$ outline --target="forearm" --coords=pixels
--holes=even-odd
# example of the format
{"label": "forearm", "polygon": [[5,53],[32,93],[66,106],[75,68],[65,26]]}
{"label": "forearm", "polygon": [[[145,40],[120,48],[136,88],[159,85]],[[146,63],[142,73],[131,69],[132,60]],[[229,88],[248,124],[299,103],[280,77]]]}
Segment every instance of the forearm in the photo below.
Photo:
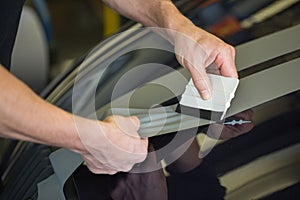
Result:
{"label": "forearm", "polygon": [[1,115],[0,124],[0,133],[2,137],[12,138],[22,140],[46,144],[55,146],[64,147],[75,150],[79,150],[82,148],[77,134],[72,115],[54,106],[40,98],[25,85],[1,66],[0,69],[0,117]]}
{"label": "forearm", "polygon": [[146,158],[147,150],[148,140],[139,138],[137,131],[139,127],[139,121],[137,117],[131,117],[111,116],[102,121],[87,119],[70,114],[55,106],[45,101],[32,92],[28,87],[12,75],[0,65],[0,136],[10,138],[39,143],[66,148],[81,154],[89,169],[94,173],[107,174],[113,174],[119,171],[128,171],[132,168],[134,164],[141,162]]}
{"label": "forearm", "polygon": [[184,27],[194,26],[192,22],[180,13],[174,4],[169,0],[128,0],[124,1],[116,0],[102,0],[107,4],[121,14],[133,20],[141,23],[146,26],[153,27],[157,27],[171,29],[176,31],[183,32],[186,34],[191,34],[184,31],[189,31]]}

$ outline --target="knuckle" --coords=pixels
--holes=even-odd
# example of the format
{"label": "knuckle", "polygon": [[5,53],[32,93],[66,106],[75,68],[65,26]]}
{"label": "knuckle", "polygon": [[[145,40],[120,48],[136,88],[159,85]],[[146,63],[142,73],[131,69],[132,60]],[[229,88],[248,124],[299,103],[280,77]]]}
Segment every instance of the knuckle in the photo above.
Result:
{"label": "knuckle", "polygon": [[142,157],[143,157],[147,156],[148,152],[148,148],[144,146],[143,147],[140,153],[141,153]]}
{"label": "knuckle", "polygon": [[148,150],[147,146],[140,142],[137,146],[137,149],[135,151],[136,154],[141,155],[147,154]]}
{"label": "knuckle", "polygon": [[229,45],[227,45],[227,50],[228,48],[229,53],[235,55],[235,48],[233,46]]}
{"label": "knuckle", "polygon": [[138,155],[136,159],[137,163],[143,162],[147,157],[147,152],[139,154],[139,157]]}
{"label": "knuckle", "polygon": [[114,120],[114,116],[112,115],[111,115],[107,117],[102,121],[108,122],[112,122]]}
{"label": "knuckle", "polygon": [[195,85],[200,88],[203,88],[204,83],[203,85],[204,79],[201,77],[195,77],[193,82],[194,82]]}
{"label": "knuckle", "polygon": [[129,165],[125,167],[124,167],[123,171],[126,172],[128,172],[132,169],[133,165],[134,164],[130,165]]}
{"label": "knuckle", "polygon": [[91,167],[88,166],[88,169],[94,174],[100,174],[102,172],[98,172],[100,171],[95,168]]}
{"label": "knuckle", "polygon": [[143,154],[140,158],[139,162],[143,162],[147,157],[147,154]]}
{"label": "knuckle", "polygon": [[121,165],[117,168],[119,172],[120,171],[126,172],[130,171],[135,163],[135,161],[134,163],[131,159],[131,161],[126,161],[126,164],[124,161],[122,165]]}
{"label": "knuckle", "polygon": [[114,175],[118,172],[116,171],[111,170],[106,173],[110,175]]}

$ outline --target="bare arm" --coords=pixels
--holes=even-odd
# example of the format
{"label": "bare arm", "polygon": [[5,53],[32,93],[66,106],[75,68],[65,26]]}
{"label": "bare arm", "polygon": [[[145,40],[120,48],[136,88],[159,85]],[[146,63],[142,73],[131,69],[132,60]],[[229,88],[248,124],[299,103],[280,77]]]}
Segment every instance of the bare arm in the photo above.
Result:
{"label": "bare arm", "polygon": [[[86,119],[70,114],[40,98],[29,88],[0,65],[0,136],[10,138],[67,148],[81,154],[86,162],[90,170],[96,173],[100,173],[113,174],[119,171],[129,171],[135,163],[143,161],[146,157],[148,140],[139,138],[137,132],[140,123],[136,117],[127,118],[119,116],[112,116],[103,121],[97,121]],[[73,121],[76,116],[76,123]]]}
{"label": "bare arm", "polygon": [[55,146],[66,146],[64,147],[75,149],[80,147],[80,143],[78,139],[75,127],[73,122],[72,115],[60,109],[41,99],[24,84],[16,78],[1,66],[0,69],[0,87],[1,91],[0,96],[1,103],[0,106],[0,112],[1,118],[0,125],[1,135],[5,137],[41,143],[46,143]]}
{"label": "bare arm", "polygon": [[102,0],[107,4],[121,14],[133,20],[141,23],[146,26],[155,27],[168,28],[178,30],[176,29],[181,29],[182,26],[191,25],[193,24],[190,21],[180,13],[173,3],[169,0],[127,0],[123,1],[115,0]]}

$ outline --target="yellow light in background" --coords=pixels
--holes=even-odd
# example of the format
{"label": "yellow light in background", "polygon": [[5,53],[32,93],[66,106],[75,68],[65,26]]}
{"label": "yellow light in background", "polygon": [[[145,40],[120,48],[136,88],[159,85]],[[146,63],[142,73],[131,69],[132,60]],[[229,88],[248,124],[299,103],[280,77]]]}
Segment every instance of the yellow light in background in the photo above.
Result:
{"label": "yellow light in background", "polygon": [[117,32],[120,26],[121,20],[120,15],[119,15],[113,10],[107,6],[105,5],[103,5],[103,36],[106,37],[107,37],[116,32]]}

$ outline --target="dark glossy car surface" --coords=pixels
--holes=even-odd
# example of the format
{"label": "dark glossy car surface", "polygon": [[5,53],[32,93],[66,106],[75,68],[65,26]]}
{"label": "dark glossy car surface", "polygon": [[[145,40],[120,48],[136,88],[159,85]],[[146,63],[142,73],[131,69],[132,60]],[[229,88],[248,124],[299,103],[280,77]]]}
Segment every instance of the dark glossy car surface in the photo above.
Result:
{"label": "dark glossy car surface", "polygon": [[[205,164],[198,172],[198,180],[186,180],[186,184],[179,183],[171,190],[177,195],[169,195],[169,199],[181,199],[185,197],[189,199],[289,199],[298,199],[300,195],[300,172],[300,127],[299,123],[300,105],[300,95],[298,91],[253,108],[255,114],[254,121],[256,125],[254,129],[247,134],[219,143],[205,159]],[[55,149],[47,146],[23,142],[19,142],[12,153],[8,162],[3,164],[1,170],[1,176],[0,199],[6,200],[13,199],[37,199],[37,193],[36,184],[53,173],[48,156]],[[107,67],[102,78],[99,82],[95,97],[96,101],[96,110],[111,101],[112,89],[122,75],[136,66],[149,63],[160,63],[176,69],[181,67],[176,60],[175,55],[169,52],[150,48],[131,51],[119,57]],[[50,102],[72,113],[72,91],[79,67],[86,57],[78,60],[76,64],[50,84],[41,95]],[[128,41],[135,43],[153,40],[153,34],[147,29],[137,29],[141,25],[135,24],[127,31],[102,43],[102,52],[97,56],[105,61],[105,55],[113,54],[120,51],[126,47]],[[102,186],[103,180],[108,180],[107,176],[92,175],[82,165],[69,180],[64,188],[67,199],[79,199],[80,194],[82,199],[86,195],[82,183],[94,188],[88,184]],[[235,45],[269,33],[278,31],[284,28],[282,24],[274,25],[279,20],[277,15],[273,19],[273,27],[270,19],[246,29],[241,29],[224,37],[225,40]],[[182,11],[197,24],[204,26],[209,30],[215,22],[203,21],[209,13],[203,11],[202,1],[176,1]],[[118,94],[115,98],[146,82],[169,72],[167,71],[158,72],[155,68],[152,74],[146,77],[140,77],[135,84]],[[279,18],[286,16],[286,12],[299,13],[299,3],[279,15]],[[235,3],[244,9],[239,1],[223,1],[225,6],[229,6]],[[82,73],[93,74],[96,67],[85,68]],[[93,192],[89,193],[89,199],[97,199],[93,194],[99,193],[96,186]],[[269,30],[262,30],[260,36],[257,30],[264,26],[268,26]],[[300,23],[296,20],[285,27],[291,26]],[[266,1],[259,9],[273,1]],[[212,5],[213,9],[220,9],[219,5]],[[237,15],[239,20],[243,20],[245,16]],[[296,57],[299,57],[299,52],[296,52]],[[202,133],[198,140],[204,137]],[[184,174],[183,176],[180,181],[184,180]],[[249,10],[250,14],[255,12]]]}

